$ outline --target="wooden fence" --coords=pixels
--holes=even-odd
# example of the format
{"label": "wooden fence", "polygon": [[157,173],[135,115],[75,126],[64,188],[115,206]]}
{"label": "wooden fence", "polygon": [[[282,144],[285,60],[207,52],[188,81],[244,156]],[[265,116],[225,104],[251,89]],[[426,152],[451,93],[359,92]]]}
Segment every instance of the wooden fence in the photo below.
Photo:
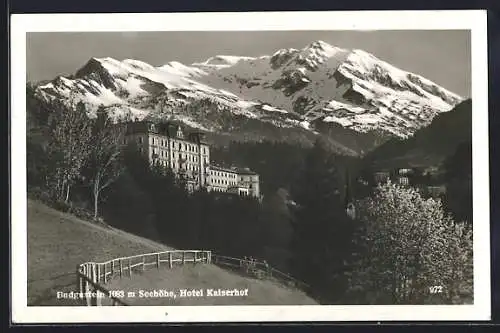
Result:
{"label": "wooden fence", "polygon": [[122,278],[126,276],[132,278],[135,272],[143,272],[148,268],[155,268],[159,269],[165,265],[171,269],[176,264],[194,263],[192,264],[202,263],[209,264],[212,260],[212,255],[211,251],[190,250],[176,250],[143,254],[132,256],[113,259],[102,263],[89,262],[78,265],[76,271],[78,290],[85,300],[88,306],[98,306],[103,305],[103,301],[109,305],[127,305],[124,301],[119,298],[112,295],[103,285],[115,277]]}
{"label": "wooden fence", "polygon": [[244,274],[261,279],[268,278],[266,279],[276,280],[281,283],[290,287],[298,288],[304,290],[308,290],[309,286],[303,282],[296,279],[286,273],[280,271],[270,266],[265,262],[258,261],[254,259],[244,259],[212,254],[213,261],[211,262],[219,266],[226,267]]}

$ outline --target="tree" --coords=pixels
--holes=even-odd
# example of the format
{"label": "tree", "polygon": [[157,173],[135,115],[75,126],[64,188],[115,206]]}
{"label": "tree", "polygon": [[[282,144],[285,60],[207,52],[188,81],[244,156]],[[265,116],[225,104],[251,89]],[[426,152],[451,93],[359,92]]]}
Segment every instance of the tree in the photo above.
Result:
{"label": "tree", "polygon": [[463,302],[463,295],[472,295],[472,232],[462,223],[455,223],[452,218],[446,215],[439,200],[423,199],[415,189],[402,187],[389,182],[378,186],[374,195],[361,202],[359,211],[362,224],[358,240],[365,248],[353,269],[353,274],[351,282],[351,290],[358,290],[369,303],[406,304],[418,304],[433,302],[429,287],[442,285],[443,293],[439,295],[439,302]]}
{"label": "tree", "polygon": [[49,117],[48,126],[49,139],[47,146],[47,156],[50,163],[49,167],[48,186],[52,193],[54,199],[63,200],[68,203],[71,187],[79,176],[86,162],[90,152],[91,132],[91,124],[84,105],[81,101],[74,108],[72,103],[68,106],[61,102],[55,101],[51,103],[51,113]]}
{"label": "tree", "polygon": [[125,133],[125,127],[120,124],[114,124],[105,111],[102,106],[97,111],[97,118],[93,121],[92,132],[91,150],[88,168],[90,172],[90,180],[89,182],[91,187],[94,206],[94,219],[98,218],[98,208],[100,196],[103,191],[120,177],[124,169],[121,157],[123,146],[123,141]]}
{"label": "tree", "polygon": [[292,190],[292,197],[296,204],[296,208],[294,212],[291,267],[294,275],[311,286],[311,291],[315,296],[319,296],[327,302],[342,303],[346,285],[345,272],[352,250],[352,243],[353,223],[347,216],[343,206],[342,193],[344,186],[339,184],[338,161],[319,140],[306,157],[302,172],[295,186]]}
{"label": "tree", "polygon": [[447,193],[445,197],[445,206],[453,215],[456,220],[469,222],[467,223],[472,227],[472,144],[470,140],[459,145],[455,153],[444,161],[444,167],[445,171],[444,175],[444,179],[447,189]]}

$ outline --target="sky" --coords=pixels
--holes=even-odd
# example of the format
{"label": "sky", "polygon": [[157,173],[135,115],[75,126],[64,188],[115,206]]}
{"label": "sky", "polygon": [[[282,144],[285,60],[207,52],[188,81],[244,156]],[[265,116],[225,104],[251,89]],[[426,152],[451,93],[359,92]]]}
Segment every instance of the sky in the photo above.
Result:
{"label": "sky", "polygon": [[155,66],[160,66],[170,61],[178,61],[186,65],[195,62],[201,62],[214,55],[234,55],[253,56],[270,55],[282,48],[302,48],[314,41],[321,40],[338,47],[350,49],[362,49],[399,68],[419,74],[464,97],[471,97],[471,68],[470,31],[462,30],[448,31],[444,30],[352,31],[255,31],[151,32],[33,32],[27,34],[27,81],[34,81],[52,79],[58,75],[72,75],[92,57],[111,57],[119,60],[128,59],[137,59]]}

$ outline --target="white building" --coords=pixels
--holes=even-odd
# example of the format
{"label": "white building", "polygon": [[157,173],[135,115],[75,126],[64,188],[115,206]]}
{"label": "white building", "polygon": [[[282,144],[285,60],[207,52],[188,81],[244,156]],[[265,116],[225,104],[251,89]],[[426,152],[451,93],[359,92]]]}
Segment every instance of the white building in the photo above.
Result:
{"label": "white building", "polygon": [[172,122],[156,123],[149,121],[138,121],[126,123],[127,129],[124,144],[134,143],[142,154],[146,155],[150,163],[170,168],[178,176],[182,176],[186,182],[189,191],[204,187],[209,191],[236,193],[240,195],[250,195],[256,197],[260,197],[259,175],[247,168],[243,169],[233,168],[224,168],[210,164],[210,146],[204,140],[204,134],[200,132],[184,133],[180,125]]}
{"label": "white building", "polygon": [[248,195],[259,198],[260,196],[260,186],[259,175],[247,168],[242,169],[234,167],[230,168],[226,168],[214,165],[210,165],[210,183],[208,187],[210,191],[224,192],[233,193],[241,195]]}
{"label": "white building", "polygon": [[132,122],[127,124],[127,134],[125,139],[125,143],[135,142],[140,152],[146,155],[151,164],[159,165],[170,168],[175,174],[183,177],[186,181],[188,189],[191,190],[207,185],[207,178],[209,173],[210,155],[209,145],[203,141],[203,134],[196,132],[185,134],[179,124],[171,123],[166,123],[156,124],[152,122],[144,121]]}

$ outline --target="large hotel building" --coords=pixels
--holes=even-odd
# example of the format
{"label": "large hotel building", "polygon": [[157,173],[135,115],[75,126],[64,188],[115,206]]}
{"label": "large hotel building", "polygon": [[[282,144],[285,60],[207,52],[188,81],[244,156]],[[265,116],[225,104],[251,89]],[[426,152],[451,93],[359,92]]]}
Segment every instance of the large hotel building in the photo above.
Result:
{"label": "large hotel building", "polygon": [[183,176],[190,191],[204,187],[209,191],[213,191],[260,197],[259,175],[246,168],[225,168],[210,164],[210,146],[204,140],[204,134],[200,132],[185,133],[179,124],[170,122],[158,123],[147,121],[137,121],[127,123],[127,129],[124,143],[135,143],[140,152],[148,157],[150,164],[158,164],[170,168],[178,176]]}

